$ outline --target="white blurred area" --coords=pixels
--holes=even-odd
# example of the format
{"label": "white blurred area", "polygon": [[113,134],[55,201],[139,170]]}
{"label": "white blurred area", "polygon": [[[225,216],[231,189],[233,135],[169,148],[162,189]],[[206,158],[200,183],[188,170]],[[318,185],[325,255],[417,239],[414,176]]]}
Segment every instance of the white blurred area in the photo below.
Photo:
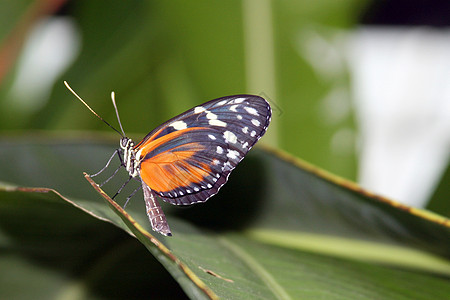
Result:
{"label": "white blurred area", "polygon": [[359,181],[362,186],[377,193],[394,199],[406,204],[417,207],[424,207],[448,164],[450,150],[450,30],[436,29],[421,27],[363,27],[353,33],[350,39],[348,56],[356,118],[360,138],[359,151]]}
{"label": "white blurred area", "polygon": [[22,52],[18,60],[18,65],[13,79],[13,83],[6,98],[6,105],[10,111],[23,114],[30,114],[42,108],[48,99],[56,79],[61,75],[74,60],[80,49],[80,38],[79,33],[73,20],[67,17],[56,17],[52,16],[41,20],[33,29],[25,42]]}
{"label": "white blurred area", "polygon": [[[310,65],[321,80],[330,84],[331,90],[319,103],[319,112],[325,124],[336,126],[354,112],[358,138],[353,138],[354,134],[352,129],[338,129],[330,142],[330,151],[340,154],[351,153],[350,148],[356,149],[358,160],[358,181],[361,186],[376,193],[415,207],[425,207],[447,166],[450,155],[450,29],[445,30],[428,27],[398,27],[366,26],[350,32],[345,32],[328,28],[303,28],[300,32],[298,46],[299,53]],[[347,69],[350,74],[350,91],[342,80]]]}

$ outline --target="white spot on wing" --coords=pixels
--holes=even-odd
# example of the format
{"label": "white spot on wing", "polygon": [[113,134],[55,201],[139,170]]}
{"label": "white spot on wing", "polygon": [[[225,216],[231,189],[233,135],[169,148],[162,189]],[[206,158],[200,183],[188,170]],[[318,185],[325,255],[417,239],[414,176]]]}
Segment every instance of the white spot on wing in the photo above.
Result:
{"label": "white spot on wing", "polygon": [[241,103],[246,100],[245,99],[245,98],[237,98],[233,100],[233,103]]}
{"label": "white spot on wing", "polygon": [[225,140],[227,143],[231,143],[233,144],[237,142],[237,138],[235,134],[233,132],[229,131],[225,131],[223,135]]}
{"label": "white spot on wing", "polygon": [[247,134],[248,132],[248,127],[243,127],[242,130],[243,133]]}
{"label": "white spot on wing", "polygon": [[224,171],[227,171],[233,169],[233,168],[230,162],[228,160],[224,165]]}
{"label": "white spot on wing", "polygon": [[212,185],[208,183],[207,186],[209,189],[212,188]]}
{"label": "white spot on wing", "polygon": [[242,115],[238,115],[236,116],[238,120],[242,120],[243,119]]}
{"label": "white spot on wing", "polygon": [[236,108],[240,105],[232,105],[229,110],[235,112],[237,112],[237,109]]}
{"label": "white spot on wing", "polygon": [[252,119],[251,121],[253,125],[257,126],[258,127],[261,125],[259,121],[255,119]]}
{"label": "white spot on wing", "polygon": [[227,103],[229,101],[227,100],[223,100],[218,103],[216,104],[219,106],[221,106]]}
{"label": "white spot on wing", "polygon": [[209,111],[207,111],[207,116],[206,114],[207,119],[211,120],[215,120],[217,119],[217,115]]}
{"label": "white spot on wing", "polygon": [[202,112],[206,110],[204,107],[200,106],[194,108],[194,113],[195,113],[197,114]]}
{"label": "white spot on wing", "polygon": [[181,121],[176,121],[169,125],[169,126],[174,128],[176,130],[180,130],[185,129],[187,128],[187,124],[183,121],[179,120]]}
{"label": "white spot on wing", "polygon": [[250,114],[254,115],[258,115],[258,114],[257,110],[251,107],[244,107],[244,111],[245,110]]}
{"label": "white spot on wing", "polygon": [[216,140],[216,137],[214,135],[210,134],[208,134],[208,137],[212,140]]}
{"label": "white spot on wing", "polygon": [[256,136],[256,131],[251,131],[250,136],[252,137]]}
{"label": "white spot on wing", "polygon": [[218,146],[217,145],[216,152],[219,154],[223,154],[223,150],[224,151],[222,147]]}
{"label": "white spot on wing", "polygon": [[227,124],[224,122],[219,120],[213,119],[215,120],[210,120],[209,123],[210,125],[215,126],[226,127]]}
{"label": "white spot on wing", "polygon": [[232,159],[237,159],[239,155],[239,152],[235,150],[228,150],[227,158],[228,157]]}

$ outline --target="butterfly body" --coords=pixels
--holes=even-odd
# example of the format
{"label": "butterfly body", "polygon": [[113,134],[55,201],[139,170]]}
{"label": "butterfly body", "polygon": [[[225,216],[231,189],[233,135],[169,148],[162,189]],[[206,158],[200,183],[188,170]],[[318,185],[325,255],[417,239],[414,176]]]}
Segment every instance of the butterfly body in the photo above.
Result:
{"label": "butterfly body", "polygon": [[[125,136],[122,129],[119,151],[114,152],[119,154],[121,164],[129,174],[131,178],[137,178],[141,181],[147,213],[153,230],[165,235],[172,235],[165,216],[157,200],[157,196],[166,202],[176,205],[188,205],[206,201],[218,192],[221,187],[226,183],[231,172],[266,131],[271,119],[271,108],[267,101],[258,96],[250,95],[235,95],[212,100],[195,107],[169,120],[156,128],[148,134],[137,144]],[[115,130],[120,133],[94,112],[66,83],[69,90],[98,117]],[[113,93],[112,95],[113,103],[120,123]],[[91,176],[96,176],[107,167],[109,163],[98,173]]]}

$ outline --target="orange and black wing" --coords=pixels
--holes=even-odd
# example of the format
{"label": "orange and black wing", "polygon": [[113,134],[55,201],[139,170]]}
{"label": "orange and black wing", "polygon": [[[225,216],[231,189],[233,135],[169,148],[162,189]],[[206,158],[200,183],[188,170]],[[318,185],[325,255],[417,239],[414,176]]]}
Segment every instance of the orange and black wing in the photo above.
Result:
{"label": "orange and black wing", "polygon": [[210,197],[216,194],[226,182],[230,173],[265,132],[270,122],[271,114],[270,105],[261,97],[250,95],[238,95],[216,99],[193,108],[161,125],[146,136],[134,149],[139,153],[141,179],[149,186],[151,190],[165,201],[179,205],[187,205],[205,201]]}

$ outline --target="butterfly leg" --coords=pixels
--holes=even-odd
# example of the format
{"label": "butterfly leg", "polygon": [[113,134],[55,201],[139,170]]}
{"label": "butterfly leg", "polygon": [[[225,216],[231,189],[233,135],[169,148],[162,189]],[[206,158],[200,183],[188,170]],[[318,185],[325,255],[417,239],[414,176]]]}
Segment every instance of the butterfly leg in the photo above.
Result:
{"label": "butterfly leg", "polygon": [[172,235],[164,213],[161,208],[159,203],[149,186],[142,180],[142,186],[144,194],[144,198],[146,207],[146,211],[150,221],[153,230],[162,234],[166,236],[170,236]]}
{"label": "butterfly leg", "polygon": [[136,193],[138,191],[142,188],[142,185],[139,185],[127,198],[124,205],[123,206],[124,210],[127,205],[129,201]]}
{"label": "butterfly leg", "polygon": [[117,155],[120,161],[120,164],[113,173],[112,175],[99,185],[101,187],[111,180],[118,172],[124,165],[123,160],[120,153],[120,149],[116,149],[116,151],[115,151],[107,162],[105,166],[98,172],[92,175],[90,175],[90,177],[94,177],[100,174],[108,167],[115,155]]}
{"label": "butterfly leg", "polygon": [[[119,169],[123,166],[123,161],[120,154],[120,150],[118,149],[117,148],[109,159],[106,164],[101,170],[96,173],[92,175],[89,175],[89,177],[94,177],[100,174],[108,167],[115,155],[118,155],[120,162],[121,163]],[[117,169],[116,172],[114,172],[113,176],[108,179],[107,181],[113,177],[117,172]]]}
{"label": "butterfly leg", "polygon": [[116,169],[111,176],[99,185],[101,187],[112,179],[122,167],[122,165],[121,165],[117,168]]}
{"label": "butterfly leg", "polygon": [[115,194],[112,198],[113,199],[119,194],[126,185],[130,182],[133,177],[130,176],[127,181],[125,181]]}

